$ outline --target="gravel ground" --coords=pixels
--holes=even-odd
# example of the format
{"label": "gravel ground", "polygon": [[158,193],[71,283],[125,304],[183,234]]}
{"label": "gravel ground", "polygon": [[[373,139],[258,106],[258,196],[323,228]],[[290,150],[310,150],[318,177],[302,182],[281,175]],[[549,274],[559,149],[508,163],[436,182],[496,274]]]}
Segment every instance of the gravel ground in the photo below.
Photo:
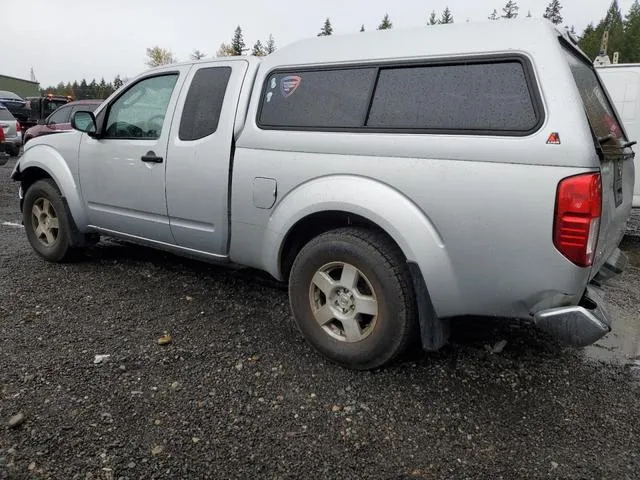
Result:
{"label": "gravel ground", "polygon": [[[461,320],[455,324],[453,344],[437,354],[419,354],[383,371],[356,373],[323,362],[301,339],[290,323],[286,291],[254,272],[218,268],[142,248],[108,242],[98,245],[81,261],[64,265],[46,264],[31,251],[22,228],[0,224],[0,478],[102,479],[199,478],[379,479],[548,478],[632,479],[640,472],[640,388],[627,367],[589,360],[582,351],[560,346],[527,324],[476,319]],[[637,318],[640,264],[637,255],[628,271],[608,289],[615,308],[632,318]],[[12,163],[0,168],[0,223],[19,220],[14,185],[7,179]],[[624,245],[634,256],[640,252],[640,242],[630,238]],[[505,351],[496,355],[486,346],[507,340]],[[163,347],[156,340],[167,331],[173,339]],[[11,417],[23,413],[16,427],[8,427]],[[96,365],[94,357],[103,354],[111,357]]]}

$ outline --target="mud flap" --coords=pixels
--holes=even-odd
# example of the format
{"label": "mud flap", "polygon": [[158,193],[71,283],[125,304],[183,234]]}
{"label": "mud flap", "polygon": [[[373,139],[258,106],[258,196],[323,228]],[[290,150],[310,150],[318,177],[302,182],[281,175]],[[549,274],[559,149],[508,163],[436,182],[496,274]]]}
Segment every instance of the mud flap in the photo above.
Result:
{"label": "mud flap", "polygon": [[415,294],[419,320],[422,348],[426,351],[436,351],[446,345],[450,336],[450,325],[448,320],[438,318],[432,303],[425,281],[419,267],[416,263],[410,262],[408,264],[412,279]]}

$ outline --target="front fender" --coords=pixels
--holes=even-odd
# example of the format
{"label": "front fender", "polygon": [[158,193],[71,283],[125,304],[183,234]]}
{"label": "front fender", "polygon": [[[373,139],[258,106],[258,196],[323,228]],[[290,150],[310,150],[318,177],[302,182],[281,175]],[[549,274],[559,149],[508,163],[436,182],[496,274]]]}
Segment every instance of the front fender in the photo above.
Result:
{"label": "front fender", "polygon": [[315,179],[299,186],[288,193],[276,206],[268,222],[262,253],[262,265],[277,278],[283,278],[280,266],[280,261],[283,245],[287,235],[298,221],[312,214],[327,211],[341,211],[361,216],[377,225],[393,238],[403,252],[408,262],[415,262],[420,268],[438,317],[444,317],[454,310],[460,298],[458,284],[444,241],[426,214],[408,198],[390,186],[369,178],[349,175],[338,175]]}
{"label": "front fender", "polygon": [[16,164],[12,173],[11,178],[17,181],[21,181],[29,176],[29,169],[39,169],[44,171],[54,180],[67,204],[70,212],[77,227],[81,231],[86,230],[87,220],[83,205],[79,187],[67,163],[59,151],[48,145],[42,144],[32,146],[26,150]]}

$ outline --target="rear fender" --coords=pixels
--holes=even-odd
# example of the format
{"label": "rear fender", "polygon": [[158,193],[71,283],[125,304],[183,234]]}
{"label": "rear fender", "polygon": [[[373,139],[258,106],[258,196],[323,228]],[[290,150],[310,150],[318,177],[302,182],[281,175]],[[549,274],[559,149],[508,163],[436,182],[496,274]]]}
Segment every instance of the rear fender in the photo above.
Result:
{"label": "rear fender", "polygon": [[360,216],[375,224],[392,237],[404,254],[408,262],[417,264],[423,276],[437,315],[443,317],[454,308],[459,297],[459,289],[444,241],[426,214],[408,198],[390,186],[368,178],[348,175],[338,175],[315,179],[299,186],[287,194],[274,209],[268,224],[262,254],[262,264],[268,272],[280,280],[284,277],[281,267],[282,249],[287,235],[297,222],[312,214],[327,211],[340,211]]}

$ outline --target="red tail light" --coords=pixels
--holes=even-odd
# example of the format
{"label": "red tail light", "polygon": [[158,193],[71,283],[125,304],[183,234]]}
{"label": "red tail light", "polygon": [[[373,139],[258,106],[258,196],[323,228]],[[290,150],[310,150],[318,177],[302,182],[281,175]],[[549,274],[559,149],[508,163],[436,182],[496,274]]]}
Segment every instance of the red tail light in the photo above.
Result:
{"label": "red tail light", "polygon": [[588,173],[563,179],[558,185],[555,209],[553,240],[555,246],[563,255],[575,264],[581,267],[588,267],[592,265],[598,238],[600,224],[602,195],[601,177],[599,173]]}
{"label": "red tail light", "polygon": [[5,141],[5,137],[3,128],[1,126],[0,129],[0,143],[3,143]]}
{"label": "red tail light", "polygon": [[17,133],[21,131],[22,129],[22,127],[19,121],[16,121],[16,131]]}

